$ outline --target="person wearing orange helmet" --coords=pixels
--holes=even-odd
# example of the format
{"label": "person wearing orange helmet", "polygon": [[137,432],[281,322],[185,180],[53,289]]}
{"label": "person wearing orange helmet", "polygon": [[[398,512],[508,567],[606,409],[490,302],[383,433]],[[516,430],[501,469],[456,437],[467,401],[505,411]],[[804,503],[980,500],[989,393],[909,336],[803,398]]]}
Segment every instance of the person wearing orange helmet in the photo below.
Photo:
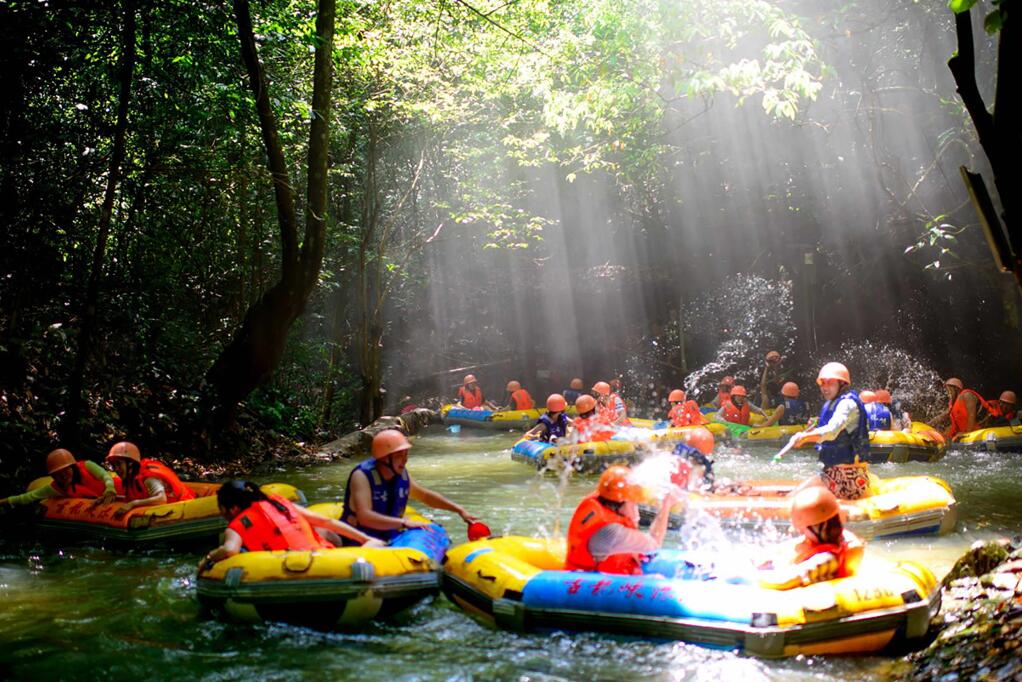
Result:
{"label": "person wearing orange helmet", "polygon": [[573,405],[577,399],[582,393],[584,385],[581,378],[576,377],[570,381],[569,388],[564,390],[562,394],[569,405]]}
{"label": "person wearing orange helmet", "polygon": [[991,427],[1010,426],[1019,424],[1020,415],[1017,405],[1017,400],[1015,392],[1010,390],[1005,390],[1000,395],[998,400],[993,403],[994,412],[989,423]]}
{"label": "person wearing orange helmet", "polygon": [[997,409],[974,390],[964,388],[964,384],[960,379],[952,377],[945,381],[945,387],[949,400],[948,408],[949,412],[949,427],[945,434],[948,438],[952,438],[960,433],[963,433],[979,429]]}
{"label": "person wearing orange helmet", "polygon": [[575,402],[577,415],[572,421],[564,439],[571,444],[606,441],[611,439],[616,432],[616,428],[612,426],[598,414],[599,405],[594,397],[588,394],[582,394]]}
{"label": "person wearing orange helmet", "polygon": [[676,458],[671,476],[672,483],[683,489],[711,489],[714,482],[714,475],[712,469],[713,460],[708,456],[712,454],[715,439],[711,431],[702,427],[687,430],[683,441],[676,444],[672,453]]}
{"label": "person wearing orange helmet", "polygon": [[159,461],[142,457],[137,445],[127,441],[122,441],[112,445],[105,460],[121,478],[123,485],[125,502],[115,511],[115,516],[120,516],[137,507],[180,502],[195,499],[195,493],[182,482],[174,471]]}
{"label": "person wearing orange helmet", "polygon": [[524,437],[530,439],[538,439],[545,442],[555,443],[566,435],[571,422],[566,413],[567,403],[563,395],[554,393],[548,396],[546,403],[547,411],[540,416],[535,426],[526,433]]}
{"label": "person wearing orange helmet", "polygon": [[749,425],[751,413],[767,416],[763,410],[749,402],[747,391],[743,385],[735,385],[731,390],[729,396],[721,406],[716,415],[717,420],[743,425]]}
{"label": "person wearing orange helmet", "polygon": [[865,407],[856,391],[852,390],[849,370],[842,363],[828,362],[821,369],[817,379],[824,401],[816,427],[794,434],[789,441],[789,447],[797,447],[805,443],[816,443],[822,468],[820,475],[807,481],[803,486],[816,484],[825,486],[839,498],[853,500],[868,496],[868,467],[866,461],[869,450],[869,433]]}
{"label": "person wearing orange helmet", "polygon": [[0,499],[0,506],[20,506],[32,504],[42,500],[61,497],[94,498],[93,506],[112,502],[120,491],[120,480],[96,463],[88,460],[76,461],[71,452],[62,448],[51,451],[46,458],[47,474],[53,478],[50,483],[23,494]]}
{"label": "person wearing orange helmet", "polygon": [[813,486],[800,491],[793,497],[790,509],[792,526],[802,537],[793,543],[787,543],[780,548],[777,559],[760,566],[768,570],[760,575],[760,585],[774,589],[788,589],[854,575],[861,561],[864,547],[862,541],[844,527],[841,510],[835,495],[828,490],[819,486]]}
{"label": "person wearing orange helmet", "polygon": [[592,389],[598,404],[598,414],[606,423],[614,427],[631,425],[627,415],[627,407],[623,399],[613,389],[609,382],[600,381],[595,383]]}
{"label": "person wearing orange helmet", "polygon": [[784,384],[789,381],[789,373],[782,365],[782,356],[777,350],[771,350],[766,355],[760,382],[761,405],[764,409],[768,409],[781,400],[781,390]]}
{"label": "person wearing orange helmet", "polygon": [[469,524],[479,521],[477,517],[442,495],[415,483],[407,469],[408,456],[411,445],[403,433],[396,429],[386,429],[377,433],[372,440],[371,457],[363,461],[350,472],[345,488],[341,520],[371,536],[389,542],[404,528],[425,527],[430,523],[403,518],[409,498],[433,508],[454,512]]}
{"label": "person wearing orange helmet", "polygon": [[735,381],[733,376],[727,375],[722,378],[718,387],[718,392],[710,404],[714,407],[719,409],[729,399],[731,391],[734,386]]}
{"label": "person wearing orange helmet", "polygon": [[674,389],[669,393],[668,400],[671,405],[667,415],[667,420],[670,425],[677,428],[692,425],[705,424],[706,421],[701,412],[697,403],[693,400],[687,400],[687,394],[681,389]]}
{"label": "person wearing orange helmet", "polygon": [[639,513],[637,504],[645,498],[643,489],[633,478],[631,470],[626,466],[615,465],[604,471],[594,492],[584,498],[576,509],[568,526],[565,570],[596,572],[615,574],[642,574],[642,557],[659,549],[666,534],[670,510],[677,500],[672,491],[667,493],[661,501],[659,511],[651,526],[648,534],[638,530]]}
{"label": "person wearing orange helmet", "polygon": [[879,400],[879,391],[871,391],[865,390],[860,393],[860,397],[865,407],[868,427],[870,431],[884,430],[891,430],[893,427],[893,416],[888,406]]}
{"label": "person wearing orange helmet", "polygon": [[474,374],[468,374],[463,378],[463,383],[459,388],[455,400],[455,405],[467,409],[483,409],[489,407],[491,408],[496,407],[486,400]]}
{"label": "person wearing orange helmet", "polygon": [[508,410],[532,410],[535,406],[535,402],[529,393],[522,386],[517,380],[512,380],[507,383],[506,389],[508,396],[508,401],[506,406],[501,409]]}

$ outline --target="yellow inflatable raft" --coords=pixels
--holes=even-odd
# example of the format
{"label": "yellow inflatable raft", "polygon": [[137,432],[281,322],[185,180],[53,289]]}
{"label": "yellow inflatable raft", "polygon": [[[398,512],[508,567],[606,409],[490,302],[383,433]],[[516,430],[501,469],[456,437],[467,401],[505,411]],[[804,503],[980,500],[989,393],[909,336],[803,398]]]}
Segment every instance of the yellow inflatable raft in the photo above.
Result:
{"label": "yellow inflatable raft", "polygon": [[[232,620],[247,622],[278,621],[324,629],[353,627],[373,619],[384,618],[409,607],[424,598],[438,593],[440,586],[440,565],[451,541],[441,526],[405,530],[385,548],[346,547],[311,551],[246,552],[216,563],[209,570],[200,571],[197,582],[197,595],[205,609]],[[313,511],[338,519],[342,505],[332,503],[310,506]],[[427,520],[411,511],[405,518]]]}
{"label": "yellow inflatable raft", "polygon": [[598,631],[656,639],[674,639],[712,647],[737,650],[763,657],[874,652],[890,647],[922,642],[940,603],[940,586],[928,568],[915,562],[889,562],[867,555],[854,576],[783,591],[758,586],[753,575],[745,579],[717,579],[703,571],[684,551],[661,550],[643,565],[643,575],[618,575],[564,571],[565,542],[527,537],[502,537],[466,543],[448,551],[442,588],[447,596],[470,615],[488,625],[516,631]]}
{"label": "yellow inflatable raft", "polygon": [[[957,523],[957,509],[955,497],[947,483],[935,477],[916,476],[881,479],[870,472],[870,496],[856,501],[840,501],[850,529],[862,538],[922,535],[942,535],[953,531]],[[685,514],[707,513],[730,525],[755,527],[763,523],[787,524],[789,520],[789,495],[799,483],[795,481],[750,481],[717,487],[710,493],[691,493],[687,500],[672,510],[671,525],[677,527],[684,522]],[[653,505],[640,505],[642,519],[648,523],[656,514]]]}
{"label": "yellow inflatable raft", "polygon": [[1004,426],[992,428],[985,428],[957,435],[953,440],[953,446],[972,451],[979,450],[993,452],[1022,452],[1022,426]]}
{"label": "yellow inflatable raft", "polygon": [[[870,452],[867,461],[874,463],[936,462],[946,454],[946,445],[942,436],[928,424],[914,421],[911,432],[882,430],[870,432]],[[776,425],[768,427],[753,427],[738,436],[740,442],[747,441],[751,444],[775,446],[780,447],[787,443],[791,436],[806,428],[800,425]],[[813,444],[806,444],[797,449],[809,451],[813,449]]]}
{"label": "yellow inflatable raft", "polygon": [[[115,515],[122,504],[116,502],[95,507],[93,499],[73,498],[53,498],[42,501],[38,506],[37,526],[45,530],[65,532],[80,538],[95,538],[133,543],[162,542],[185,542],[200,539],[215,539],[227,526],[220,514],[216,497],[220,484],[185,482],[186,486],[196,493],[196,498],[183,502],[137,507],[120,516]],[[295,502],[305,502],[301,491],[287,484],[274,483],[261,486],[263,492],[282,496]],[[31,482],[29,490],[49,484],[52,478],[44,477]]]}

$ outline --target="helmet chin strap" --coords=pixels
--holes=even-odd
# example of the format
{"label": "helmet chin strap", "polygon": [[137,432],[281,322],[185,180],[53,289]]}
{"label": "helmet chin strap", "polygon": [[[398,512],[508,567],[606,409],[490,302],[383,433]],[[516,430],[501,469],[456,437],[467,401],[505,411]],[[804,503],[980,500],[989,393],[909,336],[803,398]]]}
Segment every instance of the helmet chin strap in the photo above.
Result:
{"label": "helmet chin strap", "polygon": [[398,472],[393,468],[392,463],[392,453],[385,458],[378,459],[378,463],[386,467],[394,476],[398,476]]}

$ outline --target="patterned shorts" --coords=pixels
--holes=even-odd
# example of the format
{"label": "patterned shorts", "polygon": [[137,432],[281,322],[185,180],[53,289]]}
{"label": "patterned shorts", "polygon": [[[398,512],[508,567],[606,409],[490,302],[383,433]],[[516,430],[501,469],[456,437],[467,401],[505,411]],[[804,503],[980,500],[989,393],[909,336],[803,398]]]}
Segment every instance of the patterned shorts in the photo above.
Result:
{"label": "patterned shorts", "polygon": [[823,468],[820,477],[828,488],[837,498],[845,500],[857,500],[869,496],[868,463],[857,463],[855,464],[841,464]]}

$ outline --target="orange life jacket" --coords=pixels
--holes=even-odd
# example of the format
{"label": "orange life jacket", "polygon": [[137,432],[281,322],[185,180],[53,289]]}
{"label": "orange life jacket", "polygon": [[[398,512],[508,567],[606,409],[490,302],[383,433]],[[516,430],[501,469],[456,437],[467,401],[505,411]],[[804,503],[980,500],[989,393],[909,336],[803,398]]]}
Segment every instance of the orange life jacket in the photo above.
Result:
{"label": "orange life jacket", "polygon": [[163,483],[168,503],[190,500],[195,498],[194,492],[182,483],[176,474],[169,468],[156,460],[142,459],[138,473],[132,480],[128,481],[125,487],[125,496],[128,501],[144,499],[151,497],[144,483],[146,478],[157,478]]}
{"label": "orange life jacket", "polygon": [[796,544],[792,563],[796,565],[818,554],[829,552],[837,558],[839,565],[836,577],[847,577],[855,574],[862,560],[864,546],[861,540],[848,530],[844,530],[841,542],[837,544],[824,544],[812,542],[807,538]]}
{"label": "orange life jacket", "polygon": [[697,403],[692,400],[682,403],[678,403],[672,406],[668,414],[668,419],[673,427],[680,427],[698,424],[704,424],[705,421]]}
{"label": "orange life jacket", "polygon": [[535,404],[530,394],[524,389],[519,389],[511,394],[511,401],[513,409],[518,410],[530,410],[534,408]]}
{"label": "orange life jacket", "polygon": [[587,418],[578,417],[573,420],[573,424],[577,437],[577,442],[581,443],[588,442],[600,442],[610,440],[616,431],[597,414]]}
{"label": "orange life jacket", "polygon": [[744,401],[740,409],[729,399],[723,405],[723,416],[726,421],[744,425],[749,425],[750,417],[750,409],[748,401]]}
{"label": "orange life jacket", "polygon": [[[76,461],[73,466],[77,469],[80,475],[77,483],[72,482],[67,488],[62,488],[54,481],[52,485],[55,490],[63,496],[77,498],[98,498],[105,493],[106,488],[103,480],[93,475],[88,469],[85,461]],[[116,494],[122,494],[122,488],[119,477],[113,476]]]}
{"label": "orange life jacket", "polygon": [[614,419],[616,424],[626,426],[631,426],[631,422],[628,418],[627,411],[627,406],[623,399],[616,393],[612,393],[608,399],[608,404],[612,410]]}
{"label": "orange life jacket", "polygon": [[283,550],[306,551],[333,547],[330,543],[322,539],[291,502],[275,494],[271,499],[283,505],[289,513],[285,514],[268,501],[255,502],[228,524],[228,528],[237,533],[241,537],[243,546],[247,551],[268,551]]}
{"label": "orange life jacket", "polygon": [[588,542],[595,533],[610,524],[619,524],[631,529],[636,529],[636,525],[628,518],[606,507],[599,502],[597,493],[593,493],[583,499],[575,511],[569,525],[567,536],[568,548],[564,570],[598,571],[604,573],[641,575],[640,554],[614,554],[597,563],[589,551]]}
{"label": "orange life jacket", "polygon": [[459,387],[458,392],[459,401],[466,409],[474,409],[483,405],[483,393],[478,385],[471,391],[467,390],[465,386]]}
{"label": "orange life jacket", "polygon": [[968,422],[968,409],[963,398],[967,394],[971,394],[977,399],[976,418],[973,429],[979,428],[979,424],[986,417],[981,413],[981,409],[991,414],[995,411],[991,404],[976,392],[970,389],[964,389],[959,394],[953,404],[949,404],[950,419],[949,436],[952,437],[969,429]]}

